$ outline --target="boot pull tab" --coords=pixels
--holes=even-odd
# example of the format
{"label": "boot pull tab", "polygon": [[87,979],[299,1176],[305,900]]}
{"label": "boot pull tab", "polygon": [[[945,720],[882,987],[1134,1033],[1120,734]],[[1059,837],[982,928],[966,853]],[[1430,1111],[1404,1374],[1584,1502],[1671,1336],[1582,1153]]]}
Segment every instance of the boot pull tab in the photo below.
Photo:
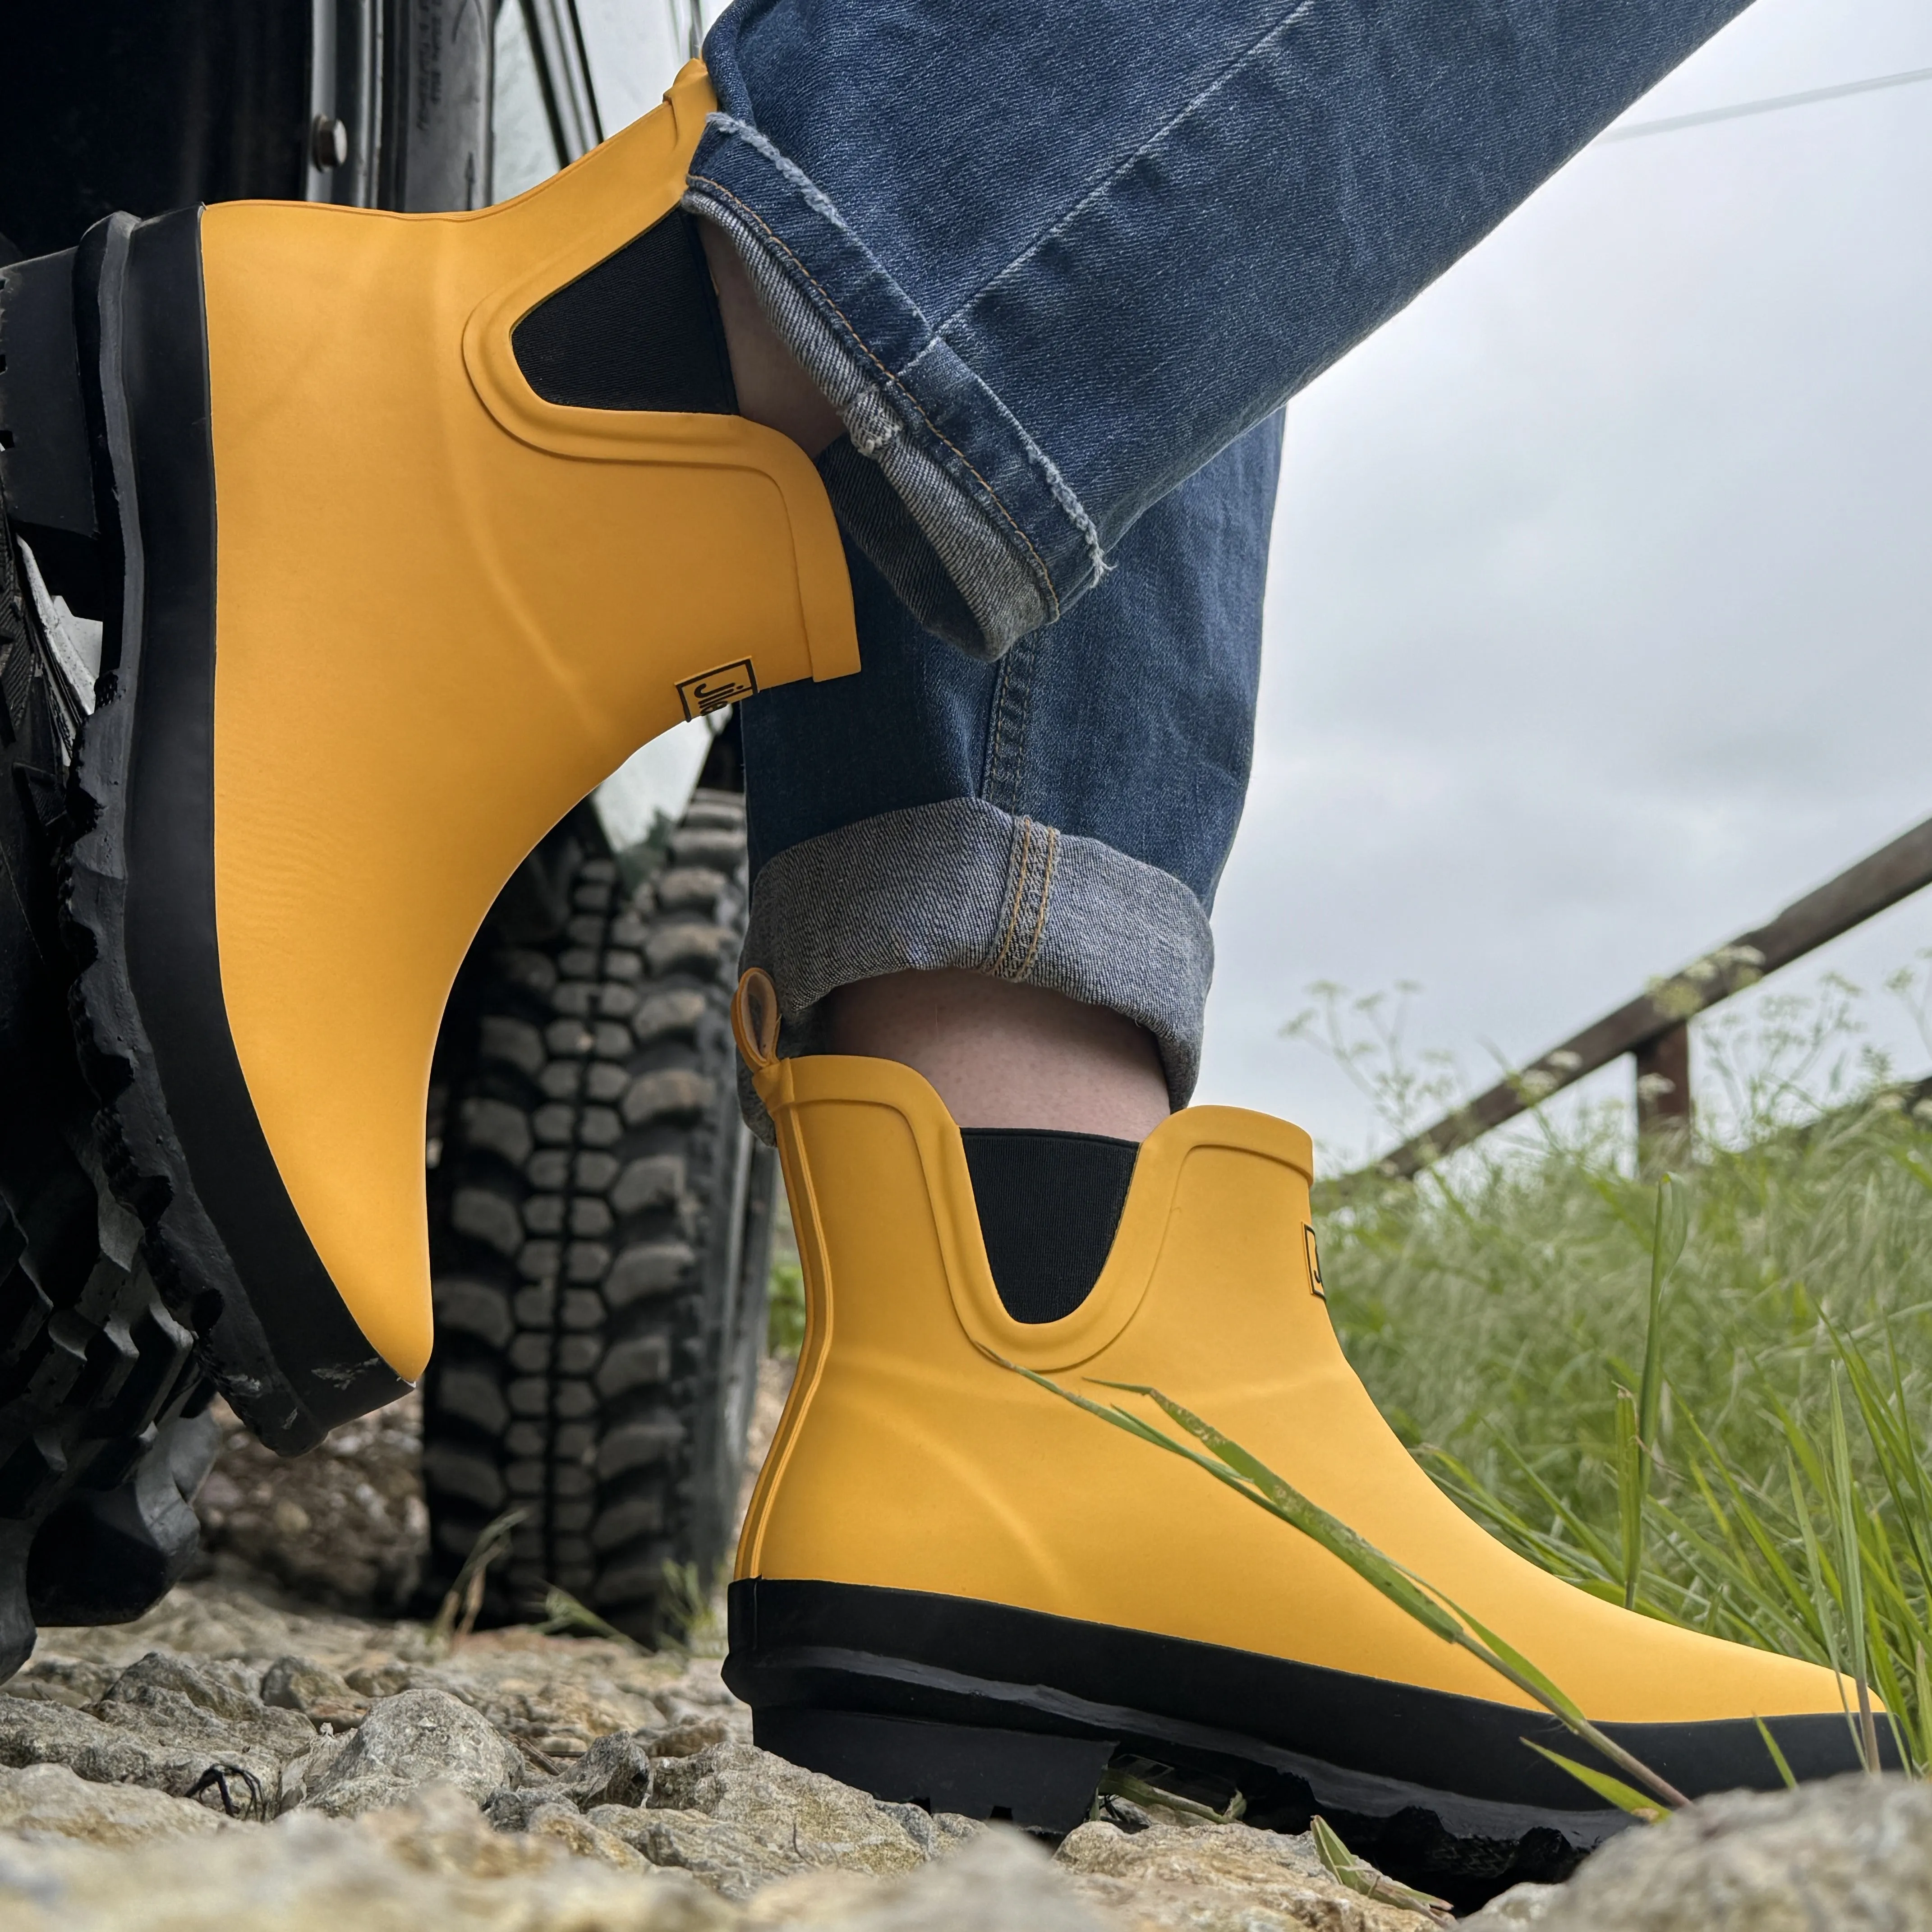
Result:
{"label": "boot pull tab", "polygon": [[739,1051],[754,1072],[762,1072],[775,1063],[780,1019],[777,993],[773,981],[763,969],[754,966],[742,973],[731,1002],[731,1020]]}

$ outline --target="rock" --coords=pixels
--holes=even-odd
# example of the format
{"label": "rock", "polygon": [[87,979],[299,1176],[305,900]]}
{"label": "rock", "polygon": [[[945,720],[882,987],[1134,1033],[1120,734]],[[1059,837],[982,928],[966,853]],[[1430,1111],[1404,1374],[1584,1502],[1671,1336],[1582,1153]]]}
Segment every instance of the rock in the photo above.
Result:
{"label": "rock", "polygon": [[412,1394],[379,1413],[344,1426],[306,1455],[285,1461],[254,1441],[224,1405],[215,1406],[223,1431],[222,1450],[195,1501],[205,1547],[216,1568],[243,1566],[313,1602],[366,1615],[398,1615],[406,1607],[418,1584],[428,1546],[428,1521],[420,1484],[421,1398]]}
{"label": "rock", "polygon": [[586,1814],[590,1825],[619,1838],[655,1867],[683,1870],[714,1893],[736,1901],[747,1899],[764,1886],[812,1868],[815,1861],[788,1846],[770,1844],[741,1826],[693,1810],[663,1808],[637,1810],[608,1805]]}
{"label": "rock", "polygon": [[939,1828],[928,1814],[914,1805],[885,1803],[822,1774],[804,1770],[748,1743],[734,1741],[711,1746],[692,1756],[658,1760],[644,1829],[656,1827],[664,1855],[640,1844],[654,1862],[680,1864],[694,1871],[724,1856],[760,1865],[770,1876],[809,1867],[834,1867],[880,1875],[913,1870],[932,1856],[942,1842]]}
{"label": "rock", "polygon": [[213,1660],[195,1662],[159,1652],[152,1652],[120,1674],[93,1710],[104,1721],[140,1730],[148,1735],[171,1738],[204,1738],[215,1742],[242,1741],[282,1756],[305,1750],[314,1738],[314,1727],[292,1712],[271,1708],[255,1694],[256,1675],[243,1665]]}
{"label": "rock", "polygon": [[553,1799],[536,1808],[524,1830],[536,1837],[554,1840],[578,1856],[593,1858],[622,1870],[642,1871],[652,1869],[652,1862],[616,1834],[601,1828],[570,1804]]}
{"label": "rock", "polygon": [[368,1713],[371,1700],[353,1689],[340,1674],[323,1664],[292,1656],[284,1656],[271,1665],[261,1681],[260,1695],[265,1706],[299,1712],[319,1727],[326,1724],[338,1732],[357,1727]]}
{"label": "rock", "polygon": [[267,1926],[286,1932],[436,1932],[458,1926],[465,1932],[730,1932],[735,1913],[680,1874],[613,1870],[546,1836],[508,1838],[490,1832],[466,1796],[447,1790],[428,1792],[410,1807],[350,1821],[302,1812],[266,1828],[224,1830],[211,1840],[137,1846],[109,1858],[86,1846],[0,1844],[0,1920],[10,1932],[206,1932],[209,1925]]}
{"label": "rock", "polygon": [[[170,1720],[182,1717],[172,1696],[161,1699],[161,1708],[141,1702],[102,1700],[91,1713],[56,1703],[0,1699],[0,1765],[61,1765],[88,1783],[144,1786],[182,1798],[199,1798],[212,1809],[226,1811],[220,1788],[226,1784],[234,1809],[272,1815],[280,1807],[284,1766],[298,1754],[262,1749],[239,1726],[231,1736],[184,1700],[178,1700],[192,1714],[180,1726]],[[303,1754],[317,1742],[306,1724]]]}
{"label": "rock", "polygon": [[647,1803],[653,1783],[652,1763],[640,1734],[611,1733],[597,1739],[560,1782],[562,1792],[581,1810],[586,1812],[598,1806],[638,1807]]}
{"label": "rock", "polygon": [[83,1708],[98,1701],[110,1688],[116,1672],[109,1666],[89,1660],[50,1654],[41,1648],[18,1675],[0,1686],[0,1695],[31,1700],[59,1702],[76,1708]]}
{"label": "rock", "polygon": [[302,1806],[341,1817],[407,1803],[419,1787],[434,1783],[452,1785],[479,1803],[501,1786],[514,1786],[524,1782],[522,1756],[482,1716],[448,1692],[425,1688],[407,1690],[374,1702],[362,1724],[322,1774],[310,1784]]}
{"label": "rock", "polygon": [[129,1625],[42,1629],[39,1650],[70,1662],[110,1666],[117,1673],[148,1652],[248,1664],[258,1678],[272,1662],[287,1654],[311,1658],[344,1671],[377,1660],[425,1659],[423,1634],[418,1626],[374,1623],[316,1608],[293,1606],[274,1601],[257,1580],[243,1583],[209,1580],[178,1587],[153,1610]]}
{"label": "rock", "polygon": [[1104,1821],[1081,1825],[1061,1843],[1054,1862],[1073,1878],[1074,1890],[1092,1904],[1110,1908],[1142,1928],[1184,1928],[1189,1932],[1283,1932],[1288,1928],[1319,1927],[1325,1932],[1418,1932],[1430,1922],[1419,1913],[1372,1900],[1341,1886],[1322,1867],[1308,1836],[1286,1836],[1234,1823],[1175,1825],[1156,1822],[1130,1834]]}
{"label": "rock", "polygon": [[1510,1919],[1494,1905],[1465,1923],[1484,1930],[1531,1922],[1554,1932],[1924,1932],[1932,1927],[1932,1786],[1892,1777],[1874,1780],[1856,1774],[1777,1794],[1732,1793],[1703,1801],[1654,1827],[1625,1830],[1592,1856],[1533,1920]]}
{"label": "rock", "polygon": [[121,1847],[160,1838],[212,1834],[226,1828],[224,1820],[198,1804],[142,1786],[88,1783],[64,1766],[43,1763],[0,1772],[0,1832],[76,1839],[98,1846]]}
{"label": "rock", "polygon": [[1502,1929],[1543,1924],[1564,1890],[1562,1886],[1525,1881],[1510,1888],[1462,1923],[1465,1925],[1484,1928],[1485,1932],[1502,1932]]}
{"label": "rock", "polygon": [[641,1735],[652,1757],[690,1757],[716,1744],[735,1740],[750,1742],[748,1732],[742,1732],[723,1714],[686,1715],[668,1724],[649,1728]]}
{"label": "rock", "polygon": [[854,1910],[848,1905],[836,1921],[842,1932],[1105,1932],[1109,1922],[1078,1897],[1038,1846],[1010,1828],[985,1831],[964,1849],[896,1885],[881,1888],[877,1898]]}

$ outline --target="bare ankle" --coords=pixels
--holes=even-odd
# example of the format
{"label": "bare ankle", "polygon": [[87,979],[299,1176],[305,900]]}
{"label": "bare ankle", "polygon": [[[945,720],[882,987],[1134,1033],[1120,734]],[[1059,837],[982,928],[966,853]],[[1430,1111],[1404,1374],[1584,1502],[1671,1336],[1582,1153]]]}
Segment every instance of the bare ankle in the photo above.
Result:
{"label": "bare ankle", "polygon": [[902,972],[842,987],[828,1000],[831,1051],[901,1060],[929,1080],[961,1126],[1048,1129],[1142,1140],[1171,1112],[1166,1079],[1155,1042],[1144,1030],[1119,1014],[1036,987],[1019,986],[970,971]]}
{"label": "bare ankle", "polygon": [[784,434],[814,458],[843,431],[836,412],[771,328],[736,248],[713,223],[700,220],[698,225],[716,290],[740,409],[743,416]]}

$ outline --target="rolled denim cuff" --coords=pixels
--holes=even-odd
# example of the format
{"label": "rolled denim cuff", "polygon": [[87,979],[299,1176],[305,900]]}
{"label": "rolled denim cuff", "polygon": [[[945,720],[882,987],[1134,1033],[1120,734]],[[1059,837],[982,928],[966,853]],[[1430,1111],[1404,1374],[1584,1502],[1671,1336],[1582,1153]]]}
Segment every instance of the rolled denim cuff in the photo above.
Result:
{"label": "rolled denim cuff", "polygon": [[710,116],[692,164],[684,206],[716,225],[737,250],[772,329],[836,410],[848,432],[819,466],[842,526],[924,627],[980,658],[997,658],[1018,638],[1052,621],[1106,567],[1096,525],[1057,468],[999,399],[946,342],[812,182],[750,124],[720,112]]}
{"label": "rolled denim cuff", "polygon": [[[958,798],[865,819],[788,848],[763,866],[755,879],[741,966],[763,968],[776,983],[782,1018],[779,1052],[790,1057],[825,1051],[823,1000],[840,986],[905,970],[964,969],[1048,989],[1120,1013],[1147,1029],[1158,1044],[1173,1105],[1186,1105],[1198,1077],[1205,1005],[1214,952],[1208,917],[1192,890],[1171,874],[1096,841],[1010,814],[976,798]],[[746,1118],[762,1137],[770,1138],[770,1120],[740,1069]]]}

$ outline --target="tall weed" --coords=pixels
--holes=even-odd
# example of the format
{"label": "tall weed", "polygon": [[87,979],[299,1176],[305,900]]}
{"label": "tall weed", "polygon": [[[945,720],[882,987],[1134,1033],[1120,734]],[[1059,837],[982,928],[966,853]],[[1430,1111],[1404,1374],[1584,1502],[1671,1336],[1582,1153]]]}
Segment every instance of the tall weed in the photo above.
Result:
{"label": "tall weed", "polygon": [[[1932,1763],[1932,1474],[1922,1425],[1932,1392],[1932,1126],[1880,1062],[1858,1052],[1852,991],[1838,986],[1812,1002],[1765,999],[1749,1022],[1719,1015],[1699,1028],[1700,1129],[1661,1184],[1637,1178],[1626,1109],[1601,1107],[1472,1149],[1407,1184],[1366,1174],[1317,1190],[1326,1285],[1346,1349],[1388,1418],[1448,1490],[1504,1541],[1594,1593],[1655,1616],[1834,1666],[1870,1685],[1886,1713],[1846,1712],[1869,1762],[1886,1722],[1916,1772]],[[1322,1007],[1298,1024],[1387,1104],[1394,1138],[1426,1124],[1450,1076],[1403,1067],[1401,1019],[1322,988]],[[1918,970],[1892,986],[1923,1012],[1928,979]]]}

